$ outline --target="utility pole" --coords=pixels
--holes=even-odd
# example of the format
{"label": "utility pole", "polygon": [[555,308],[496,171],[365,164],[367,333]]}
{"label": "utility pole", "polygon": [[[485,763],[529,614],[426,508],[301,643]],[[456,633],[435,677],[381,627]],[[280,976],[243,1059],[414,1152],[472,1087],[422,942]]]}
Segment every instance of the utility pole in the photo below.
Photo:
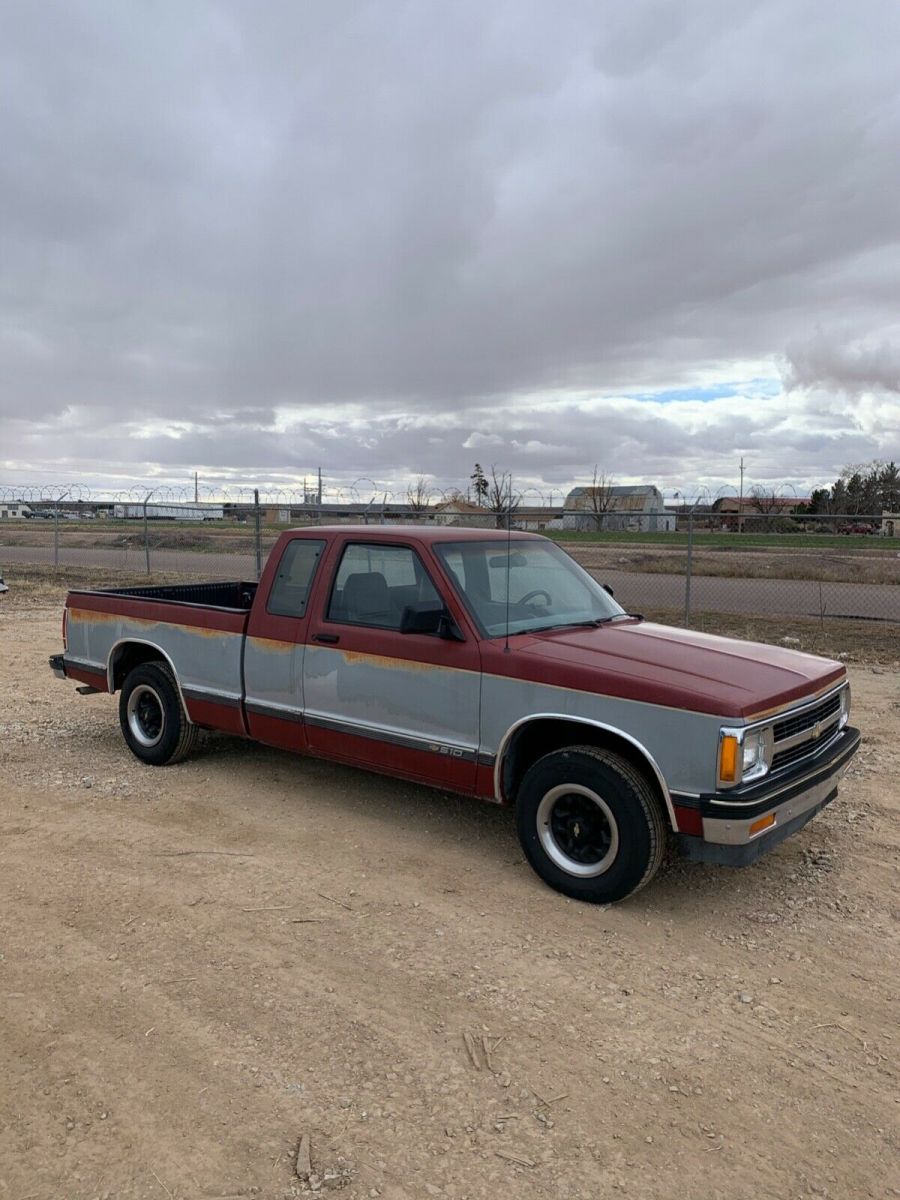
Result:
{"label": "utility pole", "polygon": [[740,485],[738,501],[739,506],[738,511],[738,532],[742,534],[743,528],[743,500],[744,488],[743,484],[744,478],[744,460],[742,455],[740,462]]}
{"label": "utility pole", "polygon": [[321,509],[322,499],[322,469],[319,465],[318,472],[318,505]]}
{"label": "utility pole", "polygon": [[195,499],[195,504],[198,503],[199,498],[198,489],[198,473],[199,472],[195,471],[195,490],[194,488],[195,494],[194,501]]}

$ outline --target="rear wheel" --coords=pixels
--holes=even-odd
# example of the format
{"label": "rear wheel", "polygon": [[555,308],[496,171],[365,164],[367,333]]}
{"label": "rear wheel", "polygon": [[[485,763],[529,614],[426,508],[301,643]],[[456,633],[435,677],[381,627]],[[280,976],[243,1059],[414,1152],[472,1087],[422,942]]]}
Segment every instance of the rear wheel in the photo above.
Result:
{"label": "rear wheel", "polygon": [[175,763],[186,757],[195,746],[198,729],[188,721],[172,671],[163,663],[146,663],[133,668],[125,679],[120,696],[119,707],[120,724],[127,746],[137,758],[150,765],[166,765]]}
{"label": "rear wheel", "polygon": [[622,900],[650,882],[661,864],[666,844],[666,824],[656,795],[645,776],[620,755],[591,746],[577,746],[550,753],[536,762],[524,776],[517,798],[517,829],[525,855],[537,874],[550,886],[571,897],[595,903],[607,903]]}

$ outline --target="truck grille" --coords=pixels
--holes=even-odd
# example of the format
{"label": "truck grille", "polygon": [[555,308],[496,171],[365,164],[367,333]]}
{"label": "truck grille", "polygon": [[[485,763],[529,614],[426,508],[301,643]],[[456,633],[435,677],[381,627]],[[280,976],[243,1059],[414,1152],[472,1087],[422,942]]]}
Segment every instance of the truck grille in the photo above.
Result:
{"label": "truck grille", "polygon": [[796,763],[818,752],[831,742],[838,731],[841,708],[841,689],[817,704],[798,713],[788,715],[774,724],[774,751],[771,770],[775,771]]}

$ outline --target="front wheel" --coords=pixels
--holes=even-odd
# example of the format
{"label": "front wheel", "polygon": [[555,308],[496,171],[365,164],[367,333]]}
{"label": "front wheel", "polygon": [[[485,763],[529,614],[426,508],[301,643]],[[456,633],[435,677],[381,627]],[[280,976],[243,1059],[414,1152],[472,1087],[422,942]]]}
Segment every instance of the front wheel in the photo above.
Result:
{"label": "front wheel", "polygon": [[534,763],[524,777],[517,796],[517,830],[526,857],[538,875],[553,888],[571,897],[594,903],[608,903],[622,900],[650,882],[660,866],[666,845],[666,826],[658,799],[644,775],[627,760],[612,752],[585,745],[552,752]]}
{"label": "front wheel", "polygon": [[160,663],[146,663],[133,668],[127,675],[120,695],[119,708],[120,724],[125,741],[132,753],[143,762],[150,765],[167,765],[175,763],[186,757],[194,747],[197,736],[197,727],[188,721],[173,674],[168,667]]}

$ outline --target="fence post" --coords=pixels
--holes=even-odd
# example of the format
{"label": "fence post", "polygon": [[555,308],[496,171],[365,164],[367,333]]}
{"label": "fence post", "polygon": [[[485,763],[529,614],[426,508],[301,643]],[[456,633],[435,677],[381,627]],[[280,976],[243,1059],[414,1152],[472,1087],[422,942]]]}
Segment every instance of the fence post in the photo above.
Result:
{"label": "fence post", "polygon": [[150,563],[150,554],[147,509],[148,503],[152,492],[148,494],[143,503],[143,520],[144,534],[145,552],[146,574],[149,576],[151,572]]}
{"label": "fence post", "polygon": [[254,489],[255,531],[256,578],[258,582],[261,575],[262,558],[261,537],[261,519],[258,489]]}
{"label": "fence post", "polygon": [[693,510],[688,511],[688,536],[685,590],[685,601],[684,624],[686,628],[690,628],[691,611],[692,554],[693,550]]}
{"label": "fence post", "polygon": [[57,500],[54,510],[54,567],[58,570],[59,560],[59,546],[58,542],[59,536],[59,528],[58,524],[59,512],[59,501]]}

